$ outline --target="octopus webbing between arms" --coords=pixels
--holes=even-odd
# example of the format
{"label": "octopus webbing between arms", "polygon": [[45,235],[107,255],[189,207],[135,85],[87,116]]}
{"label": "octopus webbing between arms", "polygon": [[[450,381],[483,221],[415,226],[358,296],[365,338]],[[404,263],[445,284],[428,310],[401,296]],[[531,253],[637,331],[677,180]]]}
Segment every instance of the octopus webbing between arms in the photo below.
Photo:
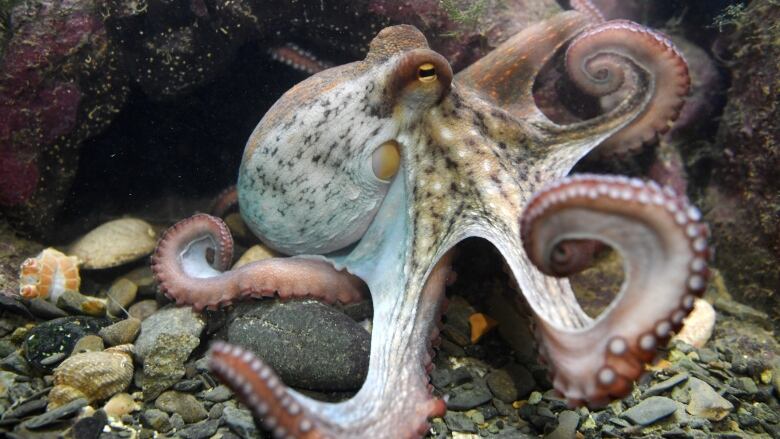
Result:
{"label": "octopus webbing between arms", "polygon": [[[237,186],[241,215],[252,230],[269,246],[295,257],[262,261],[226,272],[231,255],[229,231],[219,219],[204,214],[183,220],[163,235],[152,264],[161,288],[178,302],[199,308],[220,306],[245,296],[309,296],[346,302],[360,299],[368,286],[374,309],[370,364],[365,384],[353,398],[339,403],[318,402],[286,387],[263,361],[239,348],[215,342],[210,364],[276,436],[313,438],[418,437],[427,430],[427,417],[444,414],[445,403],[431,395],[427,372],[431,364],[432,346],[453,246],[471,236],[491,241],[503,256],[535,317],[541,353],[549,364],[555,387],[572,403],[598,405],[627,393],[656,349],[682,321],[707,282],[707,228],[683,196],[643,180],[588,175],[565,177],[578,161],[606,139],[629,131],[642,140],[665,128],[681,104],[688,82],[684,60],[666,39],[638,25],[622,21],[596,24],[588,15],[568,11],[525,30],[455,77],[445,59],[428,48],[424,36],[411,26],[386,27],[372,42],[366,60],[319,72],[291,89],[272,107],[254,131],[246,147]],[[556,125],[535,106],[532,94],[533,78],[556,51],[567,44],[567,62],[580,86],[605,95],[627,86],[623,100],[601,116],[575,124]],[[572,268],[558,250],[568,243],[596,239],[608,244],[623,254],[626,280],[614,303],[594,321],[582,311],[565,277]],[[212,268],[205,257],[208,248],[215,249]]]}

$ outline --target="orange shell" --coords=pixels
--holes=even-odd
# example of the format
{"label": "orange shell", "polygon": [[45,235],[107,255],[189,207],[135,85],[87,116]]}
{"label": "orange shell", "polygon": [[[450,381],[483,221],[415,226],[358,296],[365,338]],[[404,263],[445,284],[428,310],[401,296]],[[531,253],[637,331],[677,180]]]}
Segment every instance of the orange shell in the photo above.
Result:
{"label": "orange shell", "polygon": [[20,270],[20,293],[24,298],[31,299],[37,297],[46,298],[51,297],[55,299],[65,291],[71,291],[78,292],[80,285],[80,278],[78,268],[78,261],[76,257],[68,256],[53,248],[46,248],[34,258],[29,258],[22,263]]}

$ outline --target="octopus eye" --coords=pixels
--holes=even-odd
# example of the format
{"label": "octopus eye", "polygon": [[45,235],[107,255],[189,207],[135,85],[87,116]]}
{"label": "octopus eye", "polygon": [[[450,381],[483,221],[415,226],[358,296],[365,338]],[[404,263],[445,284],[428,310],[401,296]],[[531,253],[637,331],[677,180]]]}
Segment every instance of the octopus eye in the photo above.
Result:
{"label": "octopus eye", "polygon": [[435,66],[431,63],[424,63],[418,67],[417,77],[419,81],[426,83],[435,81],[437,78],[436,70]]}
{"label": "octopus eye", "polygon": [[397,172],[400,166],[400,148],[398,143],[394,140],[388,140],[379,146],[374,152],[372,158],[372,166],[375,176],[379,179],[385,181],[389,181]]}

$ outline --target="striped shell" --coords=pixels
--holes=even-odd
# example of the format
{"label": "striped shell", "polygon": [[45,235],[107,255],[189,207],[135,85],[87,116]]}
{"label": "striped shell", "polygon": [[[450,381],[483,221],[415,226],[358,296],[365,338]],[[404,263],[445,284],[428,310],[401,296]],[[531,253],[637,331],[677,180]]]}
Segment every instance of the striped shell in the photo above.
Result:
{"label": "striped shell", "polygon": [[80,279],[78,267],[78,261],[76,257],[66,255],[54,248],[46,248],[34,258],[28,258],[20,265],[20,295],[26,299],[41,298],[47,298],[56,303],[57,298],[66,291],[78,292],[80,285]]}
{"label": "striped shell", "polygon": [[124,390],[129,386],[133,375],[133,362],[132,357],[133,345],[127,344],[113,347],[100,352],[87,352],[74,355],[64,361],[54,370],[53,380],[54,386],[49,394],[49,400],[48,409],[52,409],[79,398],[84,398],[91,402],[104,399]]}
{"label": "striped shell", "polygon": [[132,218],[122,218],[105,223],[97,227],[82,237],[70,247],[70,253],[77,257],[85,269],[100,269],[113,267],[134,261],[150,254],[156,246],[157,235],[152,226],[143,220]]}

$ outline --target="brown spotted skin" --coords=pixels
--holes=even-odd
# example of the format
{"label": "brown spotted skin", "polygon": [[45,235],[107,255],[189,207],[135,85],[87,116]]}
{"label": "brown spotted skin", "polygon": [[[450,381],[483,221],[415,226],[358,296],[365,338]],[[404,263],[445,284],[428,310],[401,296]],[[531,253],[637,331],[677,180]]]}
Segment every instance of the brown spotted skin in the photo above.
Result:
{"label": "brown spotted skin", "polygon": [[[562,180],[582,157],[650,112],[669,117],[669,107],[655,110],[658,99],[676,104],[678,97],[659,89],[658,77],[676,77],[667,70],[685,61],[676,57],[653,31],[632,25],[599,28],[590,16],[568,11],[527,29],[455,77],[445,59],[428,48],[424,36],[411,26],[394,26],[379,32],[364,60],[318,73],[287,92],[260,122],[246,146],[237,186],[241,214],[251,229],[271,248],[335,267],[342,276],[356,275],[369,287],[374,307],[370,365],[364,385],[352,399],[337,403],[317,402],[283,386],[259,359],[234,348],[217,344],[212,355],[213,369],[235,389],[256,413],[267,417],[265,426],[279,437],[390,438],[421,437],[426,431],[428,417],[442,415],[444,403],[431,395],[427,376],[447,279],[453,247],[470,236],[486,239],[500,251],[537,322],[541,353],[548,360],[557,387],[570,402],[597,405],[628,392],[643,366],[690,308],[688,302],[706,281],[706,232],[684,199],[649,184],[618,179]],[[235,277],[206,267],[203,254],[210,241],[219,242],[220,228],[203,219],[178,226],[162,240],[155,258],[156,275],[168,292],[184,302],[196,299],[181,286],[195,287],[200,305],[216,306],[240,297],[235,283],[270,282],[281,289],[312,288],[303,278],[295,285],[266,269]],[[602,116],[565,126],[552,122],[536,107],[531,92],[536,74],[574,38],[578,43],[571,59],[607,64],[611,78],[628,78],[616,87],[621,98]],[[605,315],[594,321],[582,311],[566,278],[554,277],[578,269],[547,258],[559,243],[600,240],[620,250],[637,271]],[[373,175],[373,152],[390,140],[400,145],[400,166],[394,177],[385,181]],[[225,281],[215,300],[204,298],[211,277]],[[587,185],[598,188],[593,197]]]}

